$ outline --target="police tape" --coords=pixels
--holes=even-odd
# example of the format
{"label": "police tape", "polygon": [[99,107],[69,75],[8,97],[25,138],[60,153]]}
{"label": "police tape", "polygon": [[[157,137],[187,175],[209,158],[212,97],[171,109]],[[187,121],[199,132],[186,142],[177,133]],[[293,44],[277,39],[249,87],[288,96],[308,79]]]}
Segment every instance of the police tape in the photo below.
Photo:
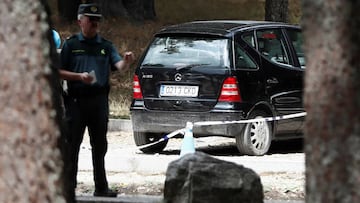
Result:
{"label": "police tape", "polygon": [[162,142],[167,140],[175,136],[180,134],[184,135],[186,128],[182,128],[182,129],[177,130],[171,133],[166,135],[162,138],[154,142],[144,145],[138,146],[138,149],[143,149]]}
{"label": "police tape", "polygon": [[184,128],[174,131],[171,133],[166,135],[162,138],[154,142],[144,145],[138,146],[137,148],[141,150],[152,146],[167,140],[180,134],[184,135],[186,130],[191,130],[192,132],[193,127],[198,126],[218,125],[233,124],[241,124],[259,122],[266,122],[282,120],[297,118],[301,117],[305,117],[307,113],[305,112],[300,112],[302,113],[298,113],[271,117],[257,118],[244,120],[230,121],[208,121],[194,122],[193,125],[188,125]]}
{"label": "police tape", "polygon": [[257,118],[245,120],[231,121],[210,121],[196,122],[195,121],[194,126],[198,126],[215,125],[234,124],[240,124],[258,122],[266,122],[280,120],[290,119],[294,118],[303,117],[306,115],[306,112],[303,112],[299,113],[293,114],[278,116],[273,117]]}

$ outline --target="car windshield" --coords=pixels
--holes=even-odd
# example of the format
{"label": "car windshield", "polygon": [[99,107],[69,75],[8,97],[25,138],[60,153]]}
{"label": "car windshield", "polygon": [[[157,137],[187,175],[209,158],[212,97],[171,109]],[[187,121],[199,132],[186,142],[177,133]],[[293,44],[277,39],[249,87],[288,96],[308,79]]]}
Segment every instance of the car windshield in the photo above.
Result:
{"label": "car windshield", "polygon": [[143,61],[142,66],[167,67],[181,68],[182,67],[191,68],[200,66],[215,67],[229,67],[228,43],[227,39],[202,38],[194,37],[157,37],[151,44],[147,53]]}

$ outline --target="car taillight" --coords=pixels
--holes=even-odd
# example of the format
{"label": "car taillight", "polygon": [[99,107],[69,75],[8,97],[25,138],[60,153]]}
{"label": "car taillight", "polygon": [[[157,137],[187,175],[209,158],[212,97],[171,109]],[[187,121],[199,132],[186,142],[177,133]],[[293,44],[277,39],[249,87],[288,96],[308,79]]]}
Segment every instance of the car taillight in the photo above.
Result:
{"label": "car taillight", "polygon": [[140,85],[138,76],[136,75],[134,75],[133,80],[133,98],[136,99],[143,99],[143,95],[142,94]]}
{"label": "car taillight", "polygon": [[220,96],[219,97],[218,101],[225,102],[241,102],[241,98],[239,89],[237,85],[237,79],[234,77],[227,77],[223,83]]}

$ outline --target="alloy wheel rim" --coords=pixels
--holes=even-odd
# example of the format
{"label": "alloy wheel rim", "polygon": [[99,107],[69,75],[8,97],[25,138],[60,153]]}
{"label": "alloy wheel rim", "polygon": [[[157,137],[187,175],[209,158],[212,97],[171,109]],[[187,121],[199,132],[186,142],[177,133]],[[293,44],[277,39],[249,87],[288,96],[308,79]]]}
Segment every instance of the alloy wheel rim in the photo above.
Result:
{"label": "alloy wheel rim", "polygon": [[265,121],[261,121],[259,122],[255,122],[251,124],[250,131],[250,136],[251,142],[254,148],[259,151],[262,151],[267,148],[269,137],[269,130],[267,125],[268,125]]}

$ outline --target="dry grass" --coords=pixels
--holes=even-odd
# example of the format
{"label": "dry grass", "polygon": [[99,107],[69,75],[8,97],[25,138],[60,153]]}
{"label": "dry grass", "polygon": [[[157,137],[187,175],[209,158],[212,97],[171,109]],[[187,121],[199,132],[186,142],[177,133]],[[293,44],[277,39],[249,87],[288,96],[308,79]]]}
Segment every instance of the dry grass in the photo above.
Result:
{"label": "dry grass", "polygon": [[110,116],[113,118],[129,118],[129,113],[130,115],[129,108],[131,101],[127,98],[129,97],[123,96],[128,94],[124,93],[112,93],[114,94],[110,94],[109,100]]}
{"label": "dry grass", "polygon": [[[136,57],[140,57],[156,31],[167,25],[188,21],[197,20],[224,19],[264,20],[264,8],[265,0],[191,0],[186,1],[182,0],[173,0],[170,2],[166,0],[155,0],[155,6],[158,20],[134,24],[125,19],[107,19],[102,22],[100,34],[114,43],[120,53],[127,51],[133,51]],[[132,96],[132,78],[137,62],[125,73],[114,73],[111,78],[112,90],[110,94],[110,107],[111,115],[115,117],[129,117],[129,108]],[[52,16],[53,23],[55,28],[59,32],[62,39],[63,40],[75,33],[79,31],[77,24],[63,24],[59,21],[56,10],[55,0],[49,0],[51,9],[55,11]],[[290,0],[289,13],[290,23],[299,23],[301,12],[299,0]]]}

